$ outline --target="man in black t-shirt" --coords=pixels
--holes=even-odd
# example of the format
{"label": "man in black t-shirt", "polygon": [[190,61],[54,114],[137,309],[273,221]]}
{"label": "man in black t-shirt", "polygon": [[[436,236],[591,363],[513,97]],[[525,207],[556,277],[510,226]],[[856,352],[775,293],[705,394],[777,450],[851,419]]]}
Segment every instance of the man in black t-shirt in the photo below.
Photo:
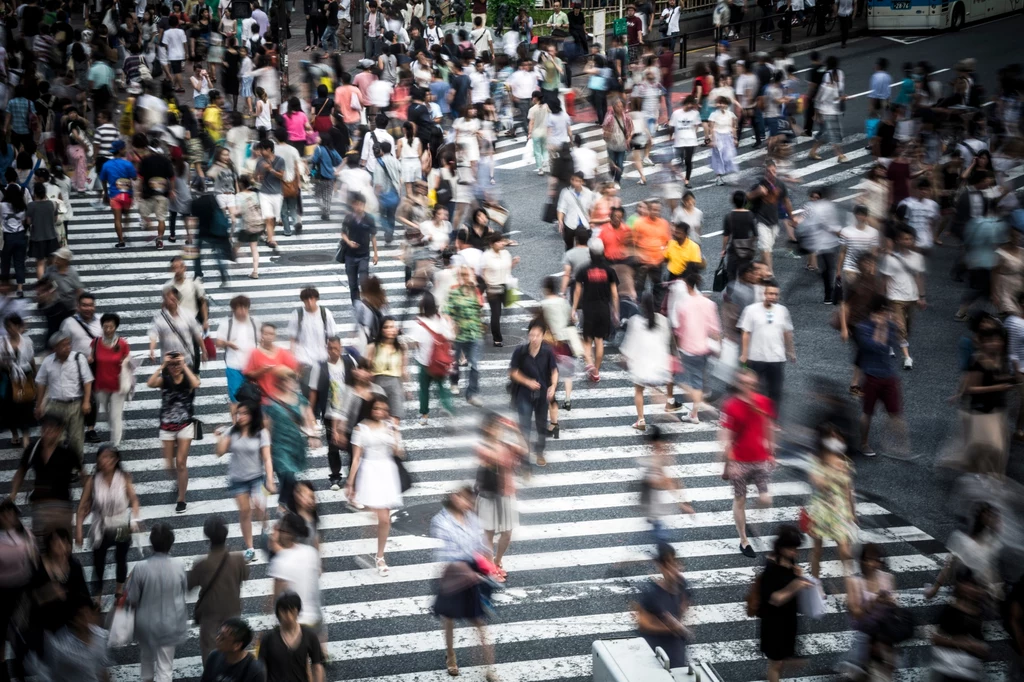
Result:
{"label": "man in black t-shirt", "polygon": [[543,342],[545,327],[542,321],[535,319],[529,323],[527,343],[518,346],[513,353],[509,368],[509,377],[512,382],[512,396],[516,409],[519,423],[524,439],[530,442],[531,416],[534,420],[537,433],[537,443],[534,451],[537,466],[546,466],[544,452],[547,434],[557,435],[557,423],[552,425],[551,432],[548,426],[548,407],[553,401],[558,378],[558,371],[553,349]]}
{"label": "man in black t-shirt", "polygon": [[266,682],[267,676],[263,666],[246,650],[253,638],[252,630],[245,621],[239,618],[231,618],[224,622],[216,640],[217,649],[211,653],[205,662],[201,682]]}
{"label": "man in black t-shirt", "polygon": [[42,22],[44,15],[44,10],[37,2],[37,0],[27,0],[27,4],[23,5],[20,9],[19,16],[19,26],[22,36],[25,40],[25,48],[27,52],[33,50],[33,40],[26,40],[30,38],[34,39],[39,34],[39,27]]}
{"label": "man in black t-shirt", "polygon": [[[617,274],[604,257],[604,244],[598,239],[591,239],[588,245],[590,252],[590,264],[576,272],[576,283],[573,299],[572,313],[574,317],[578,309],[583,311],[583,324],[584,354],[587,365],[586,370],[590,381],[600,381],[600,370],[604,353],[604,339],[610,336],[618,316],[619,303]],[[595,354],[591,355],[592,344]]]}
{"label": "man in black t-shirt", "polygon": [[157,234],[156,245],[159,250],[163,247],[163,238],[168,210],[169,195],[174,175],[174,170],[169,156],[164,154],[159,147],[159,140],[152,139],[147,148],[139,150],[141,161],[138,168],[141,179],[141,195],[137,202],[137,208],[147,230],[151,229],[151,220],[157,221]]}
{"label": "man in black t-shirt", "polygon": [[[788,220],[792,215],[792,207],[785,184],[778,176],[775,162],[769,159],[765,164],[765,173],[759,181],[747,194],[757,227],[757,249],[761,253],[763,262],[772,270],[772,254],[778,232],[780,214]],[[789,239],[794,239],[791,233]]]}
{"label": "man in black t-shirt", "polygon": [[352,211],[343,221],[341,237],[344,263],[350,291],[350,299],[354,305],[360,298],[360,282],[369,275],[370,253],[372,246],[372,261],[375,266],[378,262],[378,254],[376,238],[376,225],[374,219],[365,212],[365,199],[362,194],[352,193],[349,199]]}
{"label": "man in black t-shirt", "polygon": [[316,634],[313,630],[297,623],[302,604],[301,599],[295,592],[284,592],[276,601],[275,614],[280,624],[261,638],[259,650],[259,659],[265,666],[268,677],[272,680],[307,680],[307,665],[311,672],[310,682],[322,682],[324,678],[322,649]]}
{"label": "man in black t-shirt", "polygon": [[79,456],[62,442],[65,428],[65,420],[56,414],[46,413],[40,419],[41,436],[24,450],[18,468],[13,476],[9,498],[15,499],[29,470],[34,472],[34,487],[28,497],[33,512],[33,531],[37,537],[43,537],[57,528],[63,528],[70,533],[72,529],[73,509],[70,490],[74,476],[73,472],[80,469]]}
{"label": "man in black t-shirt", "polygon": [[804,134],[808,136],[812,136],[815,113],[814,103],[817,90],[820,86],[825,73],[825,67],[821,60],[818,52],[814,51],[810,55],[811,66],[807,78],[808,86],[805,99]]}

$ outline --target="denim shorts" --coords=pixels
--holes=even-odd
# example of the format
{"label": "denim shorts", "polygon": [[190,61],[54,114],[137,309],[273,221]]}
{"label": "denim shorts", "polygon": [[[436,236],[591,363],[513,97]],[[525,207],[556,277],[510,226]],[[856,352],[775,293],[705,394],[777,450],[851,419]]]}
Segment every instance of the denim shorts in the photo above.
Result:
{"label": "denim shorts", "polygon": [[248,481],[240,481],[228,480],[228,492],[231,497],[235,497],[244,494],[248,494],[252,497],[256,497],[262,494],[262,490],[265,478],[261,476]]}

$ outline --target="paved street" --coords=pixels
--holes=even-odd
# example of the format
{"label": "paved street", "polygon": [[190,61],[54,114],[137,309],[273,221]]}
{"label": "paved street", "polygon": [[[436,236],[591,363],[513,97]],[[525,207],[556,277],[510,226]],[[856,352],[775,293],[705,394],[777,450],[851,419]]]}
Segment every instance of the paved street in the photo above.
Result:
{"label": "paved street", "polygon": [[[628,605],[639,584],[653,573],[649,527],[637,504],[644,445],[630,425],[635,419],[628,376],[612,353],[599,384],[577,383],[571,412],[563,413],[561,439],[549,442],[549,464],[520,490],[522,522],[504,564],[510,580],[495,600],[496,615],[488,632],[496,644],[497,675],[508,682],[590,679],[590,645],[595,638],[630,634],[634,623]],[[307,476],[318,488],[323,565],[322,590],[329,636],[327,679],[391,682],[445,681],[443,636],[430,610],[436,573],[426,529],[443,493],[473,478],[476,466],[470,447],[474,410],[459,398],[457,420],[432,419],[429,428],[416,426],[411,404],[402,429],[414,482],[388,544],[389,578],[364,567],[375,547],[373,520],[346,509],[343,493],[329,491],[325,450],[312,452]],[[924,602],[921,587],[937,573],[951,525],[945,480],[933,468],[934,456],[951,437],[955,411],[943,400],[955,390],[955,342],[963,327],[951,319],[961,290],[947,275],[953,252],[939,249],[929,280],[929,308],[916,319],[913,372],[902,376],[913,443],[910,462],[886,458],[856,462],[862,540],[882,544],[897,582],[897,600],[914,611],[921,630],[906,645],[901,682],[927,678],[928,629],[939,607]],[[652,404],[648,421],[665,425],[677,460],[672,473],[684,481],[695,515],[669,517],[668,526],[693,593],[691,657],[714,664],[724,682],[764,679],[765,667],[758,646],[756,621],[746,617],[744,596],[760,564],[739,554],[731,512],[731,486],[721,479],[717,424],[685,425]],[[125,413],[124,467],[132,473],[147,525],[161,519],[176,528],[174,555],[190,563],[207,550],[201,527],[209,514],[220,513],[231,525],[231,549],[242,549],[235,504],[225,493],[226,462],[214,454],[212,429],[228,422],[223,361],[205,364],[195,408],[209,435],[192,447],[187,513],[174,515],[174,482],[160,457],[157,436],[158,392],[141,385]],[[1015,17],[910,44],[877,37],[856,40],[840,54],[851,97],[845,131],[849,165],[805,160],[810,141],[802,138],[793,150],[793,206],[802,205],[808,186],[826,184],[847,207],[871,159],[863,143],[864,91],[876,57],[887,56],[895,73],[902,62],[926,59],[943,71],[965,56],[974,56],[989,95],[995,90],[994,70],[1015,58],[1024,17]],[[174,249],[157,252],[133,212],[125,251],[114,252],[111,215],[78,198],[68,240],[86,288],[97,294],[97,312],[116,311],[135,355],[145,356],[148,330]],[[226,317],[230,298],[242,292],[252,299],[254,316],[284,326],[303,286],[315,285],[345,334],[353,329],[346,276],[333,261],[339,223],[316,221],[312,196],[307,194],[303,235],[281,239],[281,254],[261,264],[259,280],[248,280],[249,254],[239,257],[230,289],[216,289],[216,276],[208,277],[212,321]],[[796,327],[797,365],[788,369],[785,418],[795,421],[809,406],[808,390],[816,377],[826,376],[845,386],[849,370],[848,353],[826,321],[833,310],[821,305],[820,277],[804,271],[802,260],[787,258],[779,247],[776,270]],[[552,227],[539,221],[546,183],[521,162],[523,140],[499,143],[497,183],[512,214],[522,262],[516,273],[528,297],[537,298],[542,276],[559,271],[563,247]],[[828,593],[828,612],[821,621],[802,623],[800,645],[808,660],[799,675],[818,681],[850,645],[851,631],[844,605],[842,571],[834,547],[826,546],[822,573]],[[775,477],[773,508],[749,512],[752,546],[763,553],[779,521],[795,522],[810,490],[797,469],[786,467]],[[706,150],[695,155],[694,187],[705,218],[703,251],[713,272],[720,248],[717,234],[733,188],[713,187]],[[531,302],[527,299],[505,316],[506,349],[489,349],[481,368],[488,405],[502,408],[510,347],[524,337]],[[273,625],[266,555],[261,551],[242,592],[244,615],[257,631]],[[396,248],[383,250],[374,273],[384,280],[395,313],[404,314],[403,266]],[[463,680],[483,680],[474,630],[464,626],[455,631]],[[201,674],[196,628],[177,651],[175,679],[196,679]],[[765,155],[747,138],[740,143],[741,187],[752,185]],[[137,646],[116,650],[111,680],[138,680]],[[993,620],[985,635],[993,645],[992,680],[1005,676],[1006,634]],[[622,187],[623,202],[632,206],[656,188],[636,186],[636,171],[630,167]],[[21,452],[0,449],[0,491],[8,487]],[[132,563],[149,554],[147,533],[130,552]],[[592,145],[602,137],[594,124],[575,128]],[[77,553],[91,579],[91,552]],[[45,343],[38,323],[31,334],[38,349]],[[142,381],[154,370],[147,361],[136,373]],[[1022,467],[1011,457],[1011,475],[1020,476]]]}

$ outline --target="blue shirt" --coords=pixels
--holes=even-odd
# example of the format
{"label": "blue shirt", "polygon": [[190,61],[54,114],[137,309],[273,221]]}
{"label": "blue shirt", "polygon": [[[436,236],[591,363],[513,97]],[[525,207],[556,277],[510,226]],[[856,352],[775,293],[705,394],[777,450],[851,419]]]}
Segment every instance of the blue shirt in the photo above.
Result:
{"label": "blue shirt", "polygon": [[1007,239],[1005,223],[997,218],[986,216],[972,219],[968,224],[964,234],[964,244],[966,248],[966,264],[969,269],[981,269],[990,270],[995,267],[998,259],[995,252]]}
{"label": "blue shirt", "polygon": [[891,77],[886,71],[876,71],[872,75],[870,79],[870,90],[868,97],[872,99],[888,100],[890,97],[890,87],[892,83]]}
{"label": "blue shirt", "polygon": [[342,164],[342,158],[335,150],[327,148],[318,144],[311,158],[311,165],[317,172],[317,178],[325,180],[333,180],[335,177],[335,166]]}
{"label": "blue shirt", "polygon": [[134,165],[130,162],[123,158],[113,158],[104,164],[100,176],[101,181],[107,183],[108,189],[108,196],[113,197],[119,194],[127,194],[131,196],[133,192],[131,180],[135,179],[137,175]]}
{"label": "blue shirt", "polygon": [[443,115],[446,115],[450,113],[449,103],[447,97],[451,87],[447,82],[441,81],[433,81],[430,85],[430,91],[433,96],[434,100],[440,108]]}
{"label": "blue shirt", "polygon": [[894,323],[889,321],[888,343],[879,343],[874,340],[875,324],[869,319],[857,325],[854,331],[857,345],[860,351],[860,368],[868,376],[881,379],[892,378],[895,374],[895,370],[890,353],[891,348],[895,353],[898,342],[898,334]]}

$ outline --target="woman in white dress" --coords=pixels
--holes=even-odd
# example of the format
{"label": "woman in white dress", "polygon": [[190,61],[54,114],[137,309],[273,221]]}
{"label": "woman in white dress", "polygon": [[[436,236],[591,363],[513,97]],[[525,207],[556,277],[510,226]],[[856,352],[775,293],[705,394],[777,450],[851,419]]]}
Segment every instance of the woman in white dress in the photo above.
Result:
{"label": "woman in white dress", "polygon": [[649,153],[652,138],[647,125],[647,115],[642,111],[640,98],[633,98],[632,106],[628,114],[632,122],[633,133],[627,142],[632,150],[632,156],[635,168],[640,177],[637,184],[642,185],[647,184],[643,161],[645,155]]}
{"label": "woman in white dress", "polygon": [[472,177],[477,178],[477,165],[480,155],[479,139],[481,126],[476,105],[470,104],[464,108],[460,116],[453,123],[456,145],[472,168]]}
{"label": "woman in white dress", "polygon": [[404,137],[398,139],[396,152],[400,162],[402,182],[406,185],[406,196],[413,196],[413,183],[423,178],[423,151],[422,142],[415,134],[415,124],[407,121],[403,126]]}
{"label": "woman in white dress", "polygon": [[369,417],[358,424],[352,434],[351,439],[353,457],[346,493],[347,499],[377,515],[377,540],[376,565],[379,576],[388,576],[389,570],[384,558],[384,552],[391,525],[390,511],[403,505],[400,475],[396,459],[405,457],[400,433],[391,419],[386,396],[378,396],[373,400]]}
{"label": "woman in white dress", "polygon": [[641,301],[641,315],[635,315],[629,319],[624,340],[620,350],[626,361],[634,386],[634,401],[638,420],[633,424],[633,428],[643,432],[647,429],[644,414],[644,387],[665,387],[671,380],[670,329],[667,319],[656,311],[652,294],[646,292]]}

